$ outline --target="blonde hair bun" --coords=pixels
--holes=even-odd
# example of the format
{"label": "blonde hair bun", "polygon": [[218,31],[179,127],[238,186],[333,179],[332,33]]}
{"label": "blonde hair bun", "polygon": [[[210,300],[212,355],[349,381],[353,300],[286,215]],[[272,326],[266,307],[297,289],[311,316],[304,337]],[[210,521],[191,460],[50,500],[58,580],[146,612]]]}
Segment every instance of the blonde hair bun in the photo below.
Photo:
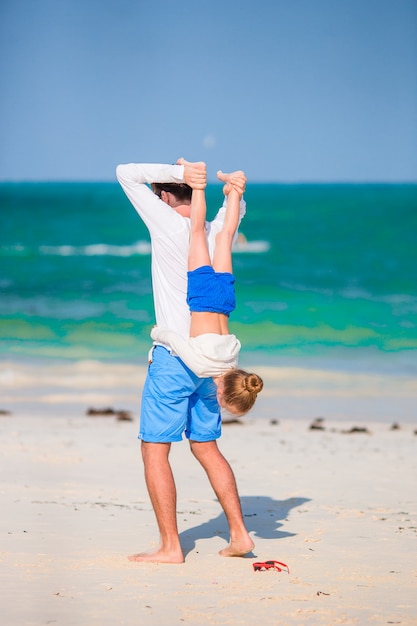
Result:
{"label": "blonde hair bun", "polygon": [[244,386],[247,391],[251,393],[258,393],[262,390],[263,386],[263,381],[257,374],[251,373],[245,376],[244,381]]}
{"label": "blonde hair bun", "polygon": [[263,380],[256,374],[247,372],[240,369],[229,369],[223,376],[223,392],[222,394],[224,403],[222,406],[226,408],[232,413],[239,415],[243,415],[251,409],[256,401],[257,395],[263,388]]}

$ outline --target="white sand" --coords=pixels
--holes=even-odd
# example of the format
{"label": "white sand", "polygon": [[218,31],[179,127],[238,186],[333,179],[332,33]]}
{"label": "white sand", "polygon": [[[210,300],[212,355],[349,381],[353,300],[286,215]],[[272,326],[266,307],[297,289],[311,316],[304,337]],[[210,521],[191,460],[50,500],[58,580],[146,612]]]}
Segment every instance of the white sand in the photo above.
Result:
{"label": "white sand", "polygon": [[[1,571],[1,620],[5,626],[59,625],[66,626],[261,624],[272,625],[417,624],[417,445],[416,424],[390,413],[384,416],[401,425],[395,430],[373,413],[358,423],[357,414],[366,417],[367,397],[349,395],[358,412],[349,421],[349,407],[343,409],[343,419],[327,417],[323,431],[308,428],[316,415],[314,398],[334,397],[329,409],[344,403],[342,382],[330,381],[326,392],[311,379],[304,386],[311,391],[293,412],[310,407],[310,413],[286,417],[284,404],[268,393],[242,424],[226,424],[219,444],[236,473],[247,526],[257,547],[246,559],[221,557],[217,553],[228,541],[226,524],[203,472],[189,453],[186,441],[173,445],[172,460],[178,487],[178,518],[186,561],[181,565],[130,563],[125,556],[157,545],[156,525],[143,480],[137,435],[138,419],[135,404],[140,395],[140,371],[130,366],[114,368],[85,363],[77,370],[69,366],[56,388],[47,390],[52,372],[14,364],[4,367],[1,408],[10,408],[12,415],[0,417],[1,451],[0,455],[2,552]],[[121,409],[133,409],[134,421],[119,421],[113,417],[86,417],[85,407],[93,404],[114,405]],[[253,572],[252,562],[274,559],[288,563],[290,574],[275,571]],[[413,397],[412,381],[399,381],[408,392],[406,406]],[[292,388],[288,381],[285,401],[291,408]],[[345,433],[353,426],[366,427],[369,432]]]}

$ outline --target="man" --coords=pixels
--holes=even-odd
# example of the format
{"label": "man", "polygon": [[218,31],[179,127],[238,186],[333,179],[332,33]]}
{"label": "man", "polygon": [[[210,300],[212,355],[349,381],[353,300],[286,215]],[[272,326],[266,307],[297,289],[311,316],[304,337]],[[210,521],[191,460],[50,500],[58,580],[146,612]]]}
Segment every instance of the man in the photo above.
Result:
{"label": "man", "polygon": [[[142,399],[140,431],[139,435],[147,488],[156,517],[161,539],[160,547],[154,552],[133,554],[129,560],[171,563],[182,563],[184,559],[178,533],[176,510],[176,487],[169,460],[169,454],[172,442],[181,441],[183,431],[189,440],[191,451],[203,467],[225,513],[230,529],[230,544],[219,553],[224,556],[241,556],[251,551],[254,545],[244,525],[234,474],[229,464],[218,449],[217,440],[221,433],[221,421],[214,382],[210,379],[200,379],[174,355],[161,344],[153,347]],[[184,162],[181,158],[175,165],[155,164],[133,164],[119,165],[116,170],[117,178],[130,201],[149,230],[152,249],[152,280],[156,321],[158,327],[176,331],[185,338],[189,335],[190,315],[186,301],[187,279],[187,265],[189,241],[191,189],[204,189],[206,185],[206,172],[204,164]],[[225,212],[225,203],[213,221],[207,224],[208,250],[213,253],[216,234],[220,231]],[[220,174],[219,179],[233,184],[233,174]],[[242,201],[240,220],[246,209]]]}

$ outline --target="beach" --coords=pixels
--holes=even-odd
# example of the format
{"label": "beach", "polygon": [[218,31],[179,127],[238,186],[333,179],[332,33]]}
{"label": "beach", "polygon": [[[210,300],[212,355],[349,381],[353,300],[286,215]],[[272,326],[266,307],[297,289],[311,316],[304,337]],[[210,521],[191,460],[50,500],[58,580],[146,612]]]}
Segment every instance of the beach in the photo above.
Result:
{"label": "beach", "polygon": [[[191,3],[43,1],[1,2],[2,89],[2,149],[0,155],[0,529],[0,626],[258,626],[417,625],[417,177],[416,0],[360,2]],[[254,408],[242,418],[223,412],[219,446],[235,473],[249,539],[243,531],[232,482],[212,445],[193,445],[226,508],[229,492],[233,536],[229,553],[254,549],[243,557],[227,557],[228,524],[206,476],[185,440],[172,445],[171,460],[178,491],[176,505],[184,562],[176,565],[128,560],[139,553],[161,554],[156,520],[145,483],[138,429],[154,325],[185,339],[213,329],[235,336],[240,343],[239,368],[261,375],[264,385]],[[216,329],[210,311],[189,329],[191,300],[187,270],[210,260],[190,247],[204,208],[188,207],[187,183],[205,192],[207,238],[213,269],[231,271],[237,305]],[[169,503],[169,478],[156,446],[147,458],[148,484]],[[185,385],[169,367],[168,377],[150,384],[156,416],[159,395],[175,404]],[[180,77],[166,68],[174,50],[193,86],[187,102],[177,96]],[[232,192],[220,172],[227,172],[240,197],[238,225]],[[182,561],[179,546],[164,542],[166,560]],[[220,294],[206,288],[204,301],[213,312]],[[158,516],[172,519],[172,506],[156,506]],[[216,389],[222,404],[229,396],[223,380]],[[191,428],[198,439],[208,431],[201,421]],[[218,346],[220,339],[207,337],[194,343]],[[233,82],[219,76],[223,69],[238,75]],[[192,394],[189,409],[207,401]],[[181,155],[200,166],[188,167]]]}
{"label": "beach", "polygon": [[[140,624],[152,625],[207,624],[403,624],[417,624],[417,567],[416,424],[413,413],[417,396],[414,378],[351,374],[329,371],[264,368],[265,391],[253,411],[237,421],[225,420],[219,446],[234,468],[246,523],[256,548],[244,558],[224,558],[217,554],[229,541],[225,519],[203,472],[189,452],[187,441],[173,445],[171,457],[178,488],[178,522],[186,563],[179,565],[128,562],[127,555],[157,547],[157,528],[145,486],[137,437],[141,389],[146,369],[137,365],[101,363],[92,361],[45,363],[12,360],[1,363],[1,519],[3,542],[1,571],[2,621],[10,626]],[[288,568],[255,571],[252,564],[269,560],[283,562]]]}

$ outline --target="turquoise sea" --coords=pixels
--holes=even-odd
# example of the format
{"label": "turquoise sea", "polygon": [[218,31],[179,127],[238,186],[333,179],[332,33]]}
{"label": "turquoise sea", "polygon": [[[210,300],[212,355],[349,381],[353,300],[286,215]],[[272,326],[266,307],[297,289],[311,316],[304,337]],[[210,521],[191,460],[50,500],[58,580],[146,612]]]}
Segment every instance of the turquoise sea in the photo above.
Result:
{"label": "turquoise sea", "polygon": [[[246,240],[236,247],[234,259],[238,306],[231,318],[231,329],[242,341],[241,364],[262,363],[266,365],[331,363],[335,368],[380,369],[409,374],[417,371],[417,184],[251,184],[245,196],[248,210],[241,228]],[[72,360],[87,359],[144,362],[150,345],[149,332],[154,322],[150,276],[150,249],[147,231],[117,183],[0,183],[1,236],[0,243],[0,346],[2,358],[46,357]],[[222,203],[221,186],[212,183],[207,191],[210,218]]]}

